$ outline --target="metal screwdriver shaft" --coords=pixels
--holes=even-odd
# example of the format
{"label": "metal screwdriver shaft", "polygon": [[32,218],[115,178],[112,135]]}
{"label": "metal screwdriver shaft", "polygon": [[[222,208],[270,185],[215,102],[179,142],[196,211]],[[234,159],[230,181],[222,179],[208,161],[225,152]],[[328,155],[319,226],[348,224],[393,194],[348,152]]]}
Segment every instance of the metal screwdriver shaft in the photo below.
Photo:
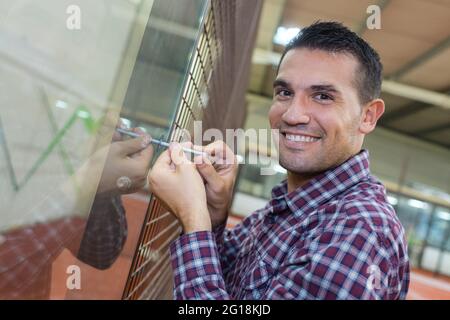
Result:
{"label": "metal screwdriver shaft", "polygon": [[[131,131],[119,128],[115,129],[120,133],[136,138],[141,137],[141,135]],[[208,157],[209,155],[205,152],[203,152],[183,147],[182,149],[183,151],[197,155],[204,156]],[[169,147],[170,143],[163,141],[157,139],[151,138],[150,144],[151,143],[162,146],[167,148]]]}

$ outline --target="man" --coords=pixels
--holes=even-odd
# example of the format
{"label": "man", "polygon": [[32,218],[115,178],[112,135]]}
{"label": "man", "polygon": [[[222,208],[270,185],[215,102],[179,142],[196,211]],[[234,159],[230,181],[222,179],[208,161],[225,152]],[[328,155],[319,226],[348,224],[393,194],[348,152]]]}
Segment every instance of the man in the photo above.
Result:
{"label": "man", "polygon": [[[332,22],[314,24],[304,29],[287,47],[282,57],[274,85],[274,99],[269,115],[271,127],[279,130],[279,162],[288,171],[287,180],[273,188],[272,198],[265,207],[253,213],[231,231],[224,228],[231,200],[236,171],[236,164],[214,166],[207,160],[196,165],[188,161],[178,145],[174,145],[157,160],[149,176],[150,187],[181,221],[185,233],[171,244],[171,257],[174,273],[175,297],[182,299],[405,299],[409,282],[409,268],[404,231],[392,207],[388,204],[384,186],[369,173],[369,156],[367,150],[361,150],[365,135],[373,131],[384,110],[384,101],[379,99],[382,67],[377,53],[362,39],[340,24]],[[216,142],[203,149],[212,155],[221,154],[223,159],[233,159],[231,151],[221,142]]]}

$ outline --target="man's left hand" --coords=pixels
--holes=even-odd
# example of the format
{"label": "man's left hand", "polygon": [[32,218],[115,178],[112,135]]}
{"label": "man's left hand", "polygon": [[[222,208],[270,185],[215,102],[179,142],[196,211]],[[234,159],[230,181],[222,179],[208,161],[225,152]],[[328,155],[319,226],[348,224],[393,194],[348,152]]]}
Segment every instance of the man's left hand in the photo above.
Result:
{"label": "man's left hand", "polygon": [[149,174],[148,179],[151,191],[175,214],[180,221],[183,227],[184,233],[189,233],[199,231],[211,231],[211,221],[207,207],[206,192],[202,178],[198,172],[195,164],[188,160],[180,144],[176,143],[172,143],[167,151],[162,153],[153,166]]}

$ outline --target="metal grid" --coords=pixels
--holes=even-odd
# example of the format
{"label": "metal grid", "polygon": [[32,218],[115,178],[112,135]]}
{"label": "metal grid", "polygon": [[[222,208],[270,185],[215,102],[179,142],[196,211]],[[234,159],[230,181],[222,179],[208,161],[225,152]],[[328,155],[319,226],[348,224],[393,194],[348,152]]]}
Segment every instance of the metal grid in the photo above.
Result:
{"label": "metal grid", "polygon": [[[192,135],[194,121],[202,120],[203,129],[214,127],[219,129],[236,128],[244,122],[245,95],[251,56],[262,2],[258,0],[211,0],[201,27],[201,32],[197,41],[197,45],[190,62],[190,66],[178,108],[171,128],[170,141],[181,141],[183,130],[188,130]],[[177,221],[157,200],[152,197],[135,255],[123,295],[123,299],[167,299],[172,297],[172,271],[170,265],[168,248],[171,242],[180,235],[181,228]]]}

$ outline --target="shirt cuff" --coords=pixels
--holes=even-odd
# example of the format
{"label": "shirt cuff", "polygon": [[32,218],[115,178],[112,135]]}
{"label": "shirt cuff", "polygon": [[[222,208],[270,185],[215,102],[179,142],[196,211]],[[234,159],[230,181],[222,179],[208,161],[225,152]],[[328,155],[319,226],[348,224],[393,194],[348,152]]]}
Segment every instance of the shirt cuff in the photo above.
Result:
{"label": "shirt cuff", "polygon": [[182,235],[173,242],[171,243],[170,248],[171,262],[174,274],[174,282],[175,288],[186,282],[212,275],[222,275],[221,266],[216,243],[215,235],[210,231],[200,231]]}

